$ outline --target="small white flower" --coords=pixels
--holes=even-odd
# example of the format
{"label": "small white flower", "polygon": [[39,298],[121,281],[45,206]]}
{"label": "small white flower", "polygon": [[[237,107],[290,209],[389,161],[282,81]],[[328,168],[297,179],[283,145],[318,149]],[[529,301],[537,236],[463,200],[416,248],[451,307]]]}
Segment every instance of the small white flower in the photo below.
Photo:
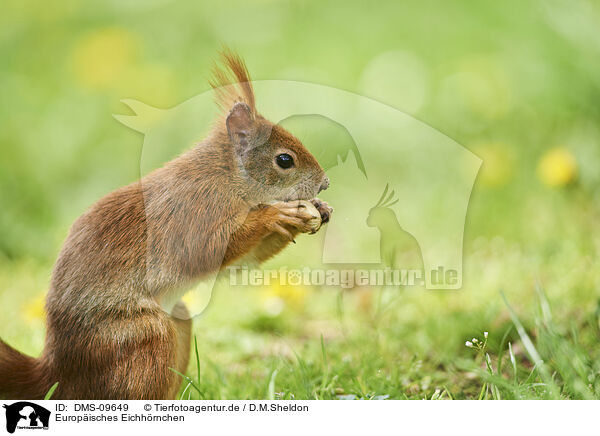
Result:
{"label": "small white flower", "polygon": [[488,336],[488,332],[486,331],[482,334],[484,334],[484,338],[486,338],[487,340]]}
{"label": "small white flower", "polygon": [[473,347],[473,343],[470,341],[466,341],[465,344],[465,346],[471,348]]}
{"label": "small white flower", "polygon": [[473,338],[472,341],[475,345],[476,344],[479,342],[477,338]]}

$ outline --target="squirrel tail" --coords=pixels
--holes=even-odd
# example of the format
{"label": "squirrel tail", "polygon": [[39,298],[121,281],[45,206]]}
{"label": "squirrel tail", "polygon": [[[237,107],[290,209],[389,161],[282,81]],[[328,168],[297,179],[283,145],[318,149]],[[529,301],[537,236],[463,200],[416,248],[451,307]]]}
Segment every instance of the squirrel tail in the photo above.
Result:
{"label": "squirrel tail", "polygon": [[45,372],[41,360],[35,359],[29,356],[23,354],[11,347],[0,339],[0,398],[13,399],[43,399],[48,389]]}

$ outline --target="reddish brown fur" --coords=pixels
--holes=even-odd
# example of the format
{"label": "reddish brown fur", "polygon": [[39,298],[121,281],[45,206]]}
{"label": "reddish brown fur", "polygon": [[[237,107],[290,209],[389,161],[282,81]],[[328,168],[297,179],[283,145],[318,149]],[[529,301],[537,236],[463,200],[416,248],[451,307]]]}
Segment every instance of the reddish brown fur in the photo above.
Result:
{"label": "reddish brown fur", "polygon": [[[219,87],[217,94],[220,105],[240,111],[242,118],[236,132],[230,131],[229,117],[224,117],[207,139],[190,150],[137,182],[114,191],[97,202],[74,223],[56,263],[47,300],[47,335],[45,348],[39,360],[27,357],[0,341],[0,395],[12,398],[41,398],[57,380],[60,384],[53,398],[62,399],[151,399],[174,398],[181,380],[169,368],[185,372],[189,356],[191,322],[182,303],[178,303],[169,315],[160,304],[202,278],[239,259],[261,262],[278,252],[299,232],[307,232],[301,212],[291,212],[283,206],[267,206],[268,201],[312,198],[329,183],[316,160],[291,134],[269,122],[256,113],[254,95],[246,67],[239,57],[227,51],[223,59],[228,71],[216,70],[213,86]],[[282,146],[297,155],[297,168],[292,172],[282,172],[273,166],[274,152]],[[250,119],[242,117],[247,109]]]}

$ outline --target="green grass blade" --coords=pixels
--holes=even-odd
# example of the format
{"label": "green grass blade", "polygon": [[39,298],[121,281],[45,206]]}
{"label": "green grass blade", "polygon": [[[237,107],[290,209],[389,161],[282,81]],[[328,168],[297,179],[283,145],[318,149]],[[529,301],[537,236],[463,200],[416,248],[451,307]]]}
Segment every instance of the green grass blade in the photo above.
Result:
{"label": "green grass blade", "polygon": [[169,368],[170,370],[178,375],[188,382],[198,393],[201,397],[203,400],[204,398],[204,394],[200,388],[201,387],[197,386],[193,379],[180,372],[173,368]]}
{"label": "green grass blade", "polygon": [[45,394],[44,400],[50,400],[57,388],[59,384],[59,382],[56,382],[49,390],[46,395]]}
{"label": "green grass blade", "polygon": [[552,324],[552,315],[550,305],[546,294],[538,278],[535,284],[535,289],[540,302],[543,320],[544,320],[544,324],[548,327]]}
{"label": "green grass blade", "polygon": [[550,391],[552,398],[556,399],[560,398],[558,387],[551,376],[538,351],[526,331],[515,312],[507,301],[505,294],[501,291],[500,293],[505,303],[512,321],[516,328],[520,338],[527,352],[534,363],[535,368],[539,370],[540,375]]}
{"label": "green grass blade", "polygon": [[195,334],[194,336],[195,354],[197,370],[197,380],[198,386],[201,386],[201,371],[199,354],[198,350],[197,337]]}
{"label": "green grass blade", "polygon": [[505,353],[504,352],[508,337],[513,327],[509,327],[506,331],[503,336],[500,343],[498,355],[498,374],[501,374],[503,366],[504,358]]}
{"label": "green grass blade", "polygon": [[183,400],[186,393],[189,389],[191,385],[192,384],[188,383],[185,388],[182,392],[179,398],[179,400]]}
{"label": "green grass blade", "polygon": [[275,400],[275,383],[278,372],[278,369],[274,369],[271,375],[268,386],[267,398],[270,400]]}

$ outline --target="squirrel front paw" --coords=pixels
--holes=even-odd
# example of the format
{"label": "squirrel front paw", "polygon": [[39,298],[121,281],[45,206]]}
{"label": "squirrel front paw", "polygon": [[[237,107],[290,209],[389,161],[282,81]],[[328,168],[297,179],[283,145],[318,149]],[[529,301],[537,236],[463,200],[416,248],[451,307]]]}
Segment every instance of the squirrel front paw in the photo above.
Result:
{"label": "squirrel front paw", "polygon": [[328,203],[322,200],[316,198],[311,200],[312,205],[316,208],[320,215],[322,224],[329,222],[331,216],[334,210],[333,208],[328,205]]}
{"label": "squirrel front paw", "polygon": [[303,200],[296,200],[298,201],[278,202],[268,205],[273,216],[268,225],[269,230],[280,234],[291,241],[294,241],[293,233],[314,233],[321,227],[322,221],[322,216],[320,211],[311,202]]}

